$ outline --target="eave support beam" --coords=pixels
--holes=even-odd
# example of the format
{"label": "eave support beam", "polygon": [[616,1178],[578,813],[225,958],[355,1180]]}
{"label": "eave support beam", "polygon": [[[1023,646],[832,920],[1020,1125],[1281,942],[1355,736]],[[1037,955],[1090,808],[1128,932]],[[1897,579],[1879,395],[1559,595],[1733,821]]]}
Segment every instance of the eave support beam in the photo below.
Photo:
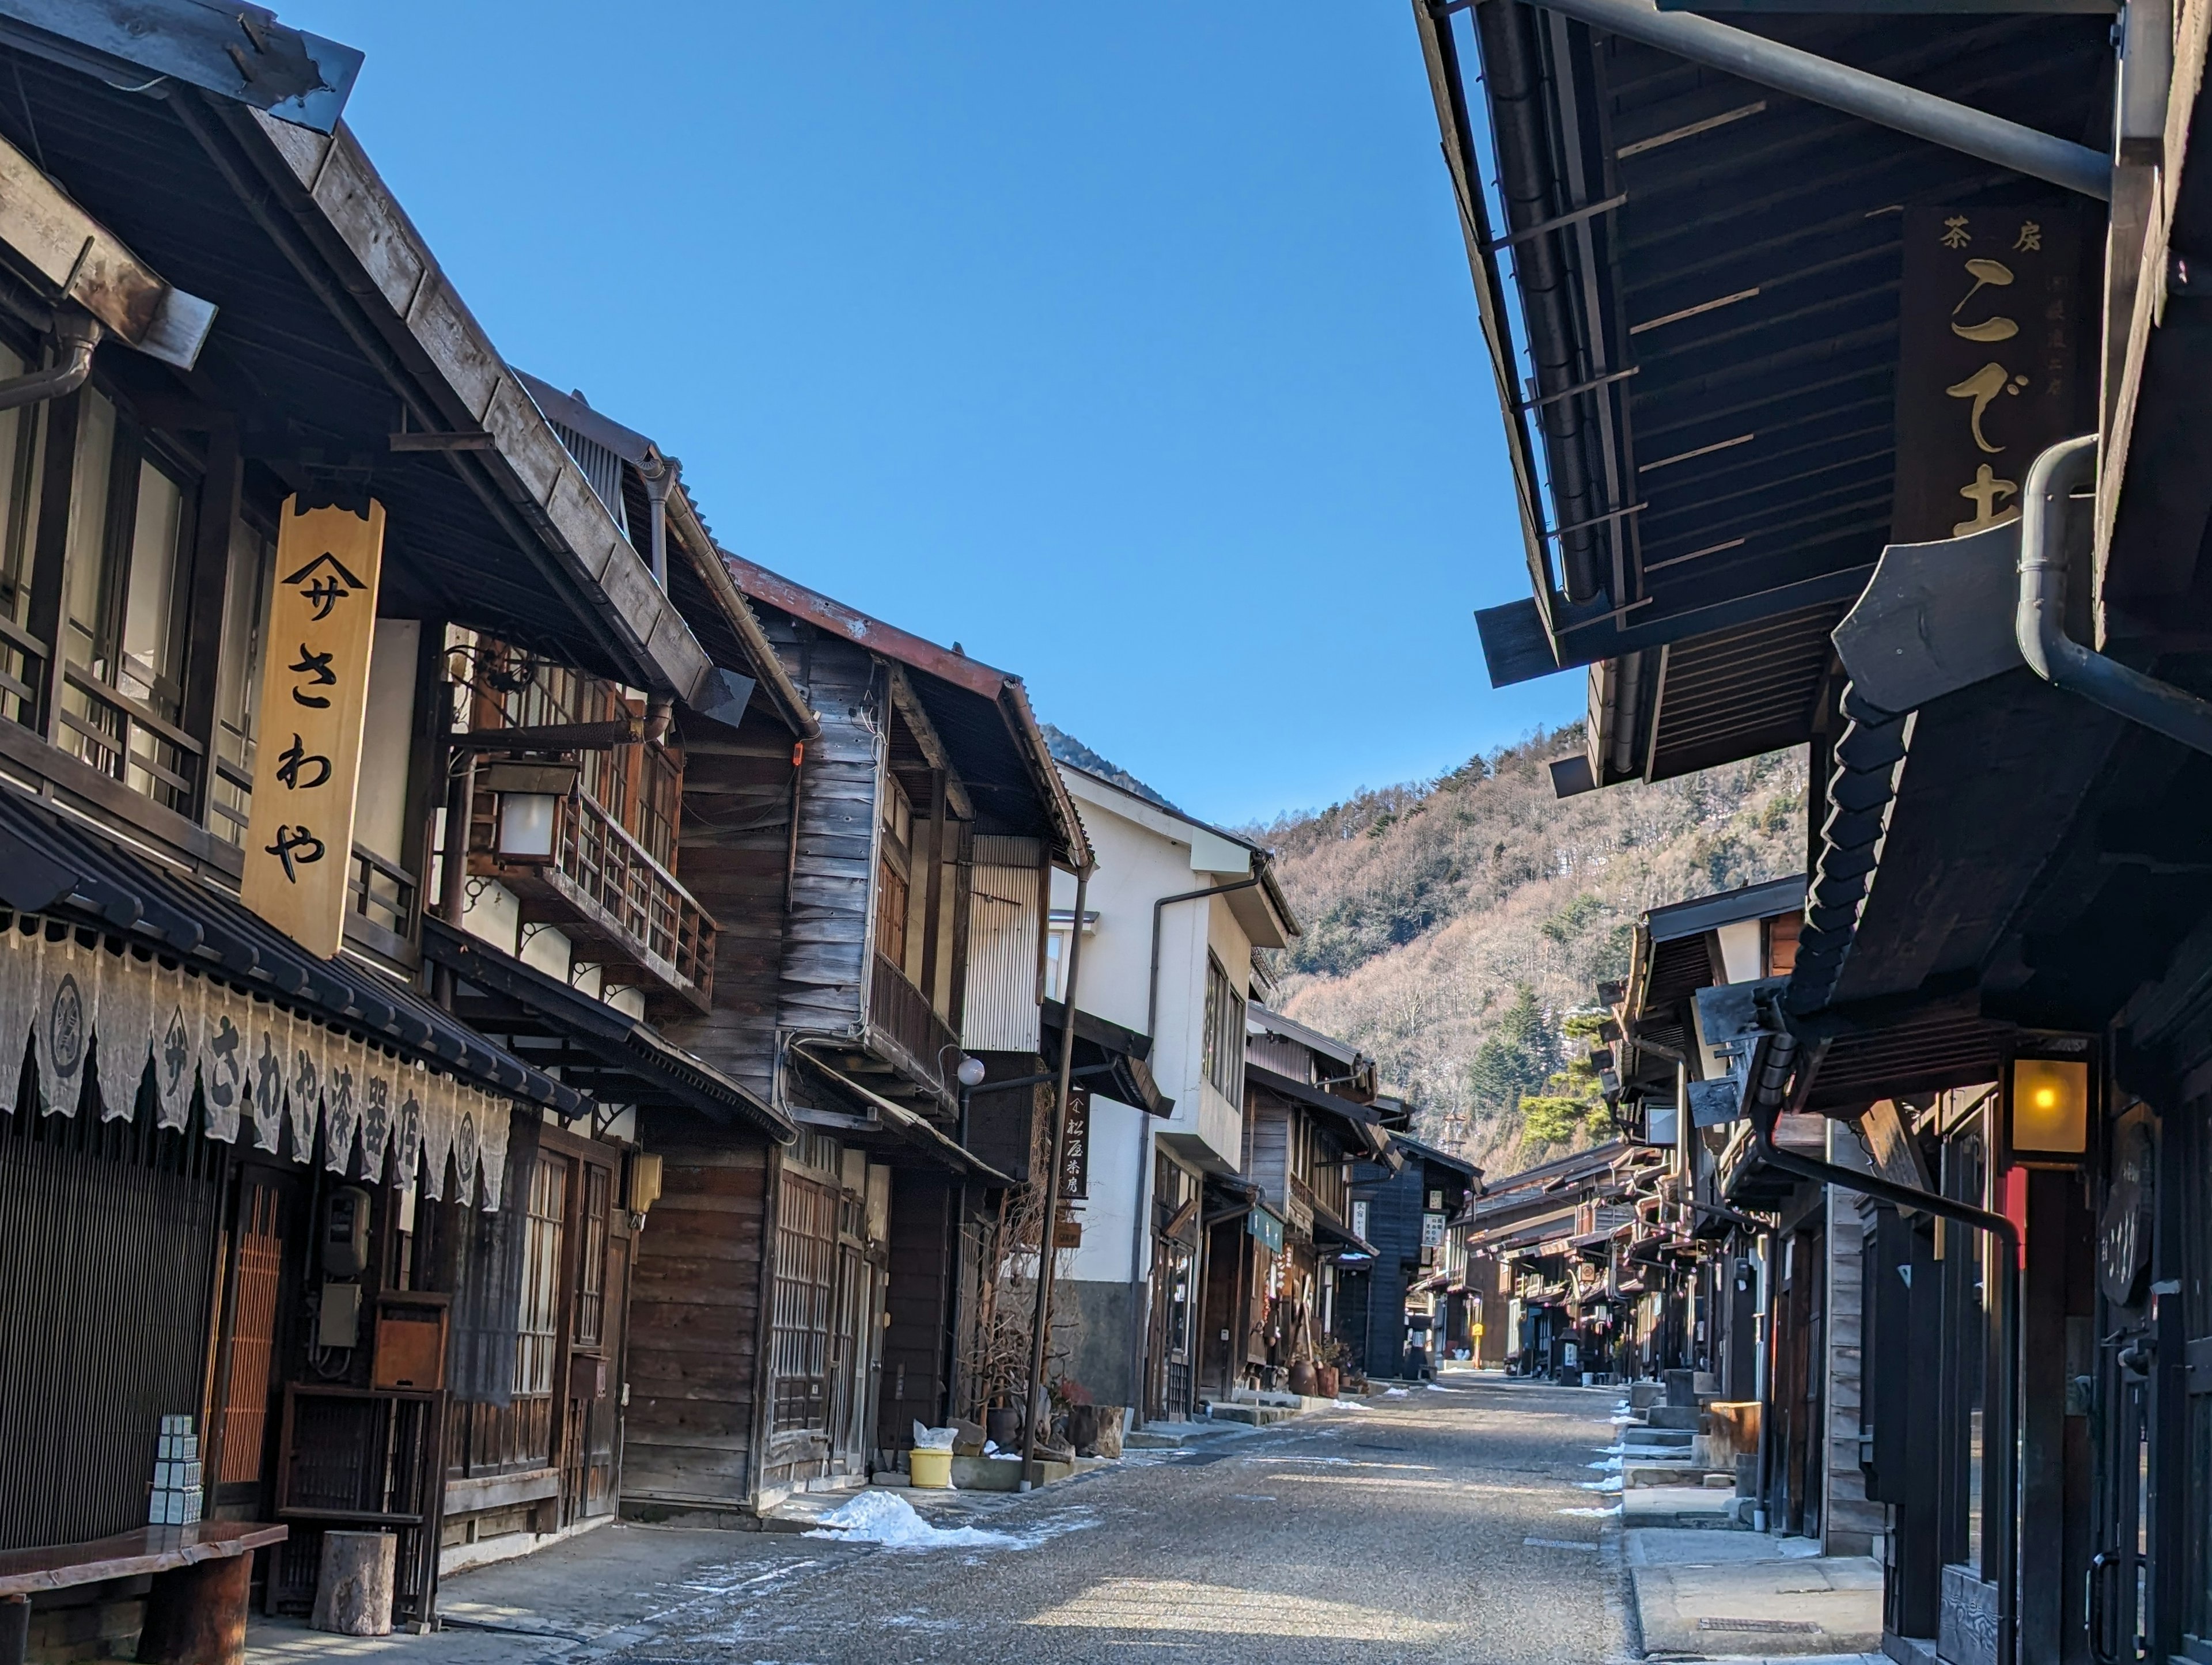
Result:
{"label": "eave support beam", "polygon": [[2112,164],[2107,155],[2091,149],[1701,16],[1683,13],[1660,13],[1646,0],[1532,0],[1549,10],[1745,79],[2101,200],[2112,198]]}

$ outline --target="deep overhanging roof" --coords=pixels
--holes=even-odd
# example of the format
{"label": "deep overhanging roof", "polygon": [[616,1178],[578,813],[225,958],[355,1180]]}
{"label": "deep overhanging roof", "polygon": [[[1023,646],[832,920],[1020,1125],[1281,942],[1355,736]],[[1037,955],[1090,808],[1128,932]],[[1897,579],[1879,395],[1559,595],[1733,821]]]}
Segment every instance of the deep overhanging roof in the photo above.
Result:
{"label": "deep overhanging roof", "polygon": [[800,1121],[831,1127],[843,1137],[873,1136],[884,1150],[912,1152],[933,1165],[976,1178],[988,1186],[1010,1187],[1016,1182],[1010,1176],[988,1164],[945,1133],[926,1118],[876,1092],[811,1052],[803,1042],[789,1048],[787,1054],[823,1079],[832,1091],[846,1095],[860,1107],[860,1114],[828,1120],[801,1109],[796,1112]]}
{"label": "deep overhanging roof", "polygon": [[503,1049],[387,975],[343,957],[330,961],[311,954],[247,909],[234,896],[128,853],[98,828],[0,786],[0,904],[16,911],[64,919],[169,956],[237,987],[402,1051],[422,1062],[507,1095],[544,1106],[571,1120],[591,1110],[590,1097]]}
{"label": "deep overhanging roof", "polygon": [[906,667],[927,716],[954,758],[986,830],[1042,837],[1057,861],[1077,869],[1091,860],[1087,838],[1018,678],[870,617],[737,555],[722,551],[724,565],[744,596]]}
{"label": "deep overhanging roof", "polygon": [[[1482,614],[1480,633],[1496,684],[1606,660],[1618,694],[1593,740],[1601,781],[1671,774],[1802,741],[1809,732],[1833,624],[1863,583],[1888,536],[1894,480],[1893,406],[1903,204],[1967,200],[1994,190],[2050,191],[1996,167],[1520,3],[1449,8],[1421,0],[1415,8],[1462,219],[1520,495],[1531,597]],[[2109,17],[2028,14],[1813,15],[1748,12],[1730,23],[2043,131],[2069,137],[2093,131],[2110,63]]]}
{"label": "deep overhanging roof", "polygon": [[[1106,807],[1124,818],[1175,842],[1191,843],[1195,841],[1176,836],[1176,824],[1201,832],[1243,850],[1247,866],[1242,871],[1259,880],[1252,889],[1229,892],[1223,900],[1260,946],[1286,945],[1290,939],[1302,935],[1304,928],[1281,885],[1274,867],[1274,852],[1244,835],[1203,821],[1182,811],[1134,792],[1120,782],[1056,758],[1059,770],[1083,783],[1084,788],[1107,799]],[[1224,870],[1200,864],[1194,851],[1194,871],[1217,873]],[[1264,939],[1270,932],[1280,939],[1272,945]]]}
{"label": "deep overhanging roof", "polygon": [[1371,1109],[1316,1088],[1273,1070],[1248,1061],[1245,1066],[1247,1084],[1332,1115],[1344,1124],[1361,1145],[1377,1157],[1389,1159],[1395,1137],[1382,1126],[1381,1117]]}
{"label": "deep overhanging roof", "polygon": [[[35,57],[0,46],[11,94],[0,112],[0,134],[41,161],[57,183],[170,282],[217,307],[187,402],[164,374],[165,424],[188,434],[236,422],[240,452],[289,489],[372,491],[391,513],[381,607],[390,616],[447,618],[633,685],[690,698],[712,671],[703,650],[599,503],[344,125],[327,137],[179,85],[136,94]],[[395,452],[389,437],[398,430],[454,436],[465,447]],[[98,362],[130,376],[135,355],[105,348]]]}
{"label": "deep overhanging roof", "polygon": [[682,477],[680,460],[665,453],[653,439],[594,409],[580,392],[564,393],[538,377],[518,371],[517,375],[547,420],[599,446],[643,475],[665,471],[669,595],[714,663],[735,669],[740,666],[757,679],[777,713],[799,737],[810,739],[819,733],[820,723],[765,636],[750,605],[732,580],[720,550]]}
{"label": "deep overhanging roof", "polygon": [[1421,1141],[1402,1132],[1394,1131],[1390,1134],[1390,1142],[1394,1147],[1422,1161],[1447,1167],[1472,1178],[1481,1179],[1484,1170],[1468,1159]]}
{"label": "deep overhanging roof", "polygon": [[1729,925],[1785,915],[1803,904],[1807,882],[1802,876],[1794,875],[1721,893],[1691,899],[1650,910],[1644,916],[1651,939],[1656,944],[1698,935]]}
{"label": "deep overhanging roof", "polygon": [[[1150,1037],[1077,1008],[1073,1066],[1082,1083],[1113,1099],[1160,1117],[1172,1116],[1176,1101],[1161,1093],[1147,1062],[1152,1045]],[[1047,999],[1042,1005],[1042,1050],[1049,1068],[1056,1070],[1066,1007],[1060,1000]]]}
{"label": "deep overhanging roof", "polygon": [[424,957],[454,972],[461,981],[455,1010],[480,1031],[504,1035],[509,1048],[523,1055],[538,1054],[566,1079],[587,1082],[593,1097],[609,1105],[662,1106],[689,1110],[720,1123],[743,1123],[777,1142],[789,1142],[796,1132],[793,1123],[742,1084],[661,1036],[652,1026],[437,920],[423,922]]}

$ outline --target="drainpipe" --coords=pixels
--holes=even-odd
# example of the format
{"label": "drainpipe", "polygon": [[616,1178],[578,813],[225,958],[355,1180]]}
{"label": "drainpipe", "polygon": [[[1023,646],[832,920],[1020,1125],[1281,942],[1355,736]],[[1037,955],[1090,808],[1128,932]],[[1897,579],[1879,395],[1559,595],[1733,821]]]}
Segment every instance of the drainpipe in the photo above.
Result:
{"label": "drainpipe", "polygon": [[2064,548],[2067,503],[2074,490],[2096,477],[2098,437],[2093,434],[2063,441],[2042,452],[2030,468],[2023,496],[2019,597],[2015,621],[2016,642],[2028,666],[2046,681],[2199,752],[2212,754],[2212,704],[2083,647],[2066,635],[2067,573]]}
{"label": "drainpipe", "polygon": [[[447,744],[446,749],[447,787],[441,871],[439,916],[448,925],[461,930],[466,906],[466,860],[478,753],[472,748]],[[441,963],[436,969],[434,988],[436,1002],[449,1013],[454,1007],[457,975],[449,967]],[[462,727],[466,728],[467,686],[463,684],[453,691]]]}
{"label": "drainpipe", "polygon": [[2104,153],[1710,19],[1687,13],[1659,11],[1646,0],[1538,0],[1543,8],[1710,67],[2101,200],[2111,200],[2112,163]]}
{"label": "drainpipe", "polygon": [[668,497],[680,473],[680,464],[676,459],[659,457],[656,452],[651,463],[638,465],[650,508],[648,532],[648,563],[656,584],[665,592],[668,583],[666,528]]}
{"label": "drainpipe", "polygon": [[[1146,1382],[1144,1348],[1150,1325],[1144,1290],[1144,1249],[1150,1235],[1152,1145],[1149,1123],[1139,1130],[1138,1172],[1133,1193],[1137,1209],[1133,1222],[1129,1297],[1131,1338],[1129,1361],[1132,1403],[1136,1421],[1143,1420]],[[1170,905],[1233,892],[1258,886],[1262,875],[1257,871],[1245,879],[1163,896],[1154,902],[1149,964],[1146,1036],[1157,1043],[1159,964],[1164,908]]]}
{"label": "drainpipe", "polygon": [[94,349],[105,335],[104,326],[88,313],[73,307],[56,308],[52,328],[61,351],[58,362],[50,368],[0,381],[0,411],[10,410],[72,393],[88,379]]}
{"label": "drainpipe", "polygon": [[1999,1244],[2002,1266],[1990,1293],[2001,1302],[1999,1351],[2002,1367],[2002,1392],[1990,1397],[1999,1425],[1984,1436],[1984,1498],[2002,1499],[2005,1519],[1996,1539],[2000,1559],[1997,1573],[2000,1634],[1995,1656],[2002,1662],[2014,1658],[2019,1619],[2017,1472],[2016,1450],[2021,1371],[2020,1318],[2023,1260],[2019,1228],[2006,1216],[1939,1194],[1778,1147],[1771,1139],[1799,1049],[1798,1037],[1781,1026],[1778,1002],[1771,992],[1754,997],[1770,1029],[1746,1097],[1757,1158],[1772,1169],[1821,1184],[1839,1186],[1905,1208],[1920,1210],[1986,1234]]}
{"label": "drainpipe", "polygon": [[1048,1402],[1044,1377],[1054,1273],[1054,1241],[1060,1204],[1067,1101],[1073,1070],[1083,921],[1093,863],[1088,858],[1078,870],[1074,912],[1076,928],[1071,932],[1066,982],[1063,992],[1065,1018],[1051,1126],[1044,1213],[1040,1225],[1039,1259],[1028,1387],[1021,1490],[1031,1490],[1038,1478],[1036,1452]]}

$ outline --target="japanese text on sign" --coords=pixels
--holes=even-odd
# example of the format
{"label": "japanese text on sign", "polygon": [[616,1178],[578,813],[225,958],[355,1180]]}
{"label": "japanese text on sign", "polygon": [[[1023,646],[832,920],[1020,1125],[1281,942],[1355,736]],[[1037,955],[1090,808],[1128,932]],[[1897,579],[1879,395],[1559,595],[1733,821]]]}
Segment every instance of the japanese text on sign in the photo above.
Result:
{"label": "japanese text on sign", "polygon": [[372,501],[366,517],[338,507],[298,510],[295,498],[284,506],[266,627],[252,801],[242,893],[246,903],[303,945],[326,957],[338,952],[348,897],[359,767],[370,667],[385,515],[381,505]]}

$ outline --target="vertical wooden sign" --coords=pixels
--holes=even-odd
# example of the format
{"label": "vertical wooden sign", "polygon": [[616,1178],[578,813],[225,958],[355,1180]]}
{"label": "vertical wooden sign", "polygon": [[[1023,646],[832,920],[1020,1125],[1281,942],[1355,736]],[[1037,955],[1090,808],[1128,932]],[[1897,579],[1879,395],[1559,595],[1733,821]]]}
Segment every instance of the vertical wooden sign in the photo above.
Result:
{"label": "vertical wooden sign", "polygon": [[2067,204],[2029,204],[2008,207],[1913,207],[1904,210],[1899,364],[1896,388],[1896,470],[1891,541],[1928,542],[1968,535],[2017,519],[2027,469],[2041,448],[2094,423],[2083,400],[2091,383],[2075,375],[2077,349],[2095,337],[2079,292],[2079,218]]}
{"label": "vertical wooden sign", "polygon": [[366,517],[337,507],[300,510],[295,497],[284,504],[263,649],[257,747],[242,892],[246,905],[318,956],[331,957],[338,952],[348,902],[358,777],[374,635],[385,512],[373,499]]}

